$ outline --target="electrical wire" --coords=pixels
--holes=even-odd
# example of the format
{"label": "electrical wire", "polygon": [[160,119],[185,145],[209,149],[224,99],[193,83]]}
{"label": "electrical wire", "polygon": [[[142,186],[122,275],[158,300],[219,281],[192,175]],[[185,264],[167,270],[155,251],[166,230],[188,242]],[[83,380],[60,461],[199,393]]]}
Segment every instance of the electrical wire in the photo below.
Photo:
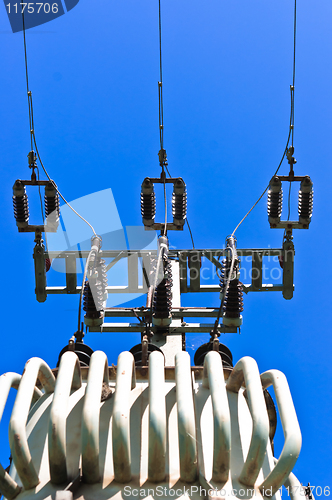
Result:
{"label": "electrical wire", "polygon": [[[285,149],[282,156],[281,160],[273,176],[274,177],[278,172],[284,159],[288,149],[290,138],[292,138],[292,148],[294,141],[294,105],[295,77],[295,73],[296,65],[295,67],[296,57],[296,22],[297,4],[297,0],[294,0],[294,12],[293,45],[293,61],[292,84],[290,87],[291,97],[291,103],[290,120],[289,131]],[[232,233],[232,237],[239,227],[263,197],[268,189],[269,187],[268,185],[261,195],[251,208],[237,225]]]}
{"label": "electrical wire", "polygon": [[230,251],[232,255],[232,259],[229,274],[227,279],[226,286],[223,292],[223,296],[220,305],[218,312],[218,313],[214,326],[213,332],[217,334],[217,330],[225,299],[229,286],[233,272],[235,261],[235,253],[232,248],[233,247],[227,247],[227,251],[228,249]]}
{"label": "electrical wire", "polygon": [[[27,56],[26,39],[24,17],[24,12],[22,9],[23,30],[24,50],[25,60],[26,80],[28,100],[29,112],[30,136],[31,146],[31,150],[33,150],[33,145],[35,146],[36,152],[41,166],[45,174],[66,205],[84,222],[90,227],[94,235],[97,236],[97,235],[92,225],[75,210],[68,202],[61,193],[58,188],[54,182],[50,177],[41,159],[37,145],[35,134],[34,119],[33,106],[32,97],[32,93],[29,89],[28,61]],[[39,169],[38,171],[38,180],[39,178]],[[41,199],[41,193],[40,196]]]}
{"label": "electrical wire", "polygon": [[83,275],[82,285],[80,295],[78,313],[78,331],[81,331],[81,316],[82,300],[84,291],[84,287],[87,274],[87,271],[89,263],[91,256],[92,251],[91,249],[87,258],[85,267]]}
{"label": "electrical wire", "polygon": [[[193,249],[195,249],[194,241],[193,236],[190,225],[187,217],[186,220],[186,224],[187,224],[191,239]],[[165,166],[167,172],[170,178],[171,178],[171,175],[167,166]]]}
{"label": "electrical wire", "polygon": [[[26,40],[25,31],[25,27],[24,10],[22,10],[22,15],[23,37],[24,43],[25,65],[26,80],[27,92],[28,103],[29,121],[29,129],[31,148],[31,152],[33,149],[33,137],[32,133],[33,127],[33,119],[31,109],[31,93],[29,90],[28,66],[27,57]],[[38,184],[38,189],[41,207],[41,212],[43,222],[44,220],[44,213],[42,199],[40,186]],[[38,165],[33,167],[37,169],[37,176],[38,182],[40,177]]]}
{"label": "electrical wire", "polygon": [[159,24],[159,78],[158,87],[159,109],[159,130],[160,146],[159,159],[160,165],[162,169],[162,174],[164,189],[164,198],[165,220],[163,234],[165,237],[167,234],[167,204],[165,170],[165,166],[167,170],[166,152],[164,149],[164,133],[163,110],[163,83],[162,60],[162,36],[161,13],[161,0],[158,0],[158,4]]}

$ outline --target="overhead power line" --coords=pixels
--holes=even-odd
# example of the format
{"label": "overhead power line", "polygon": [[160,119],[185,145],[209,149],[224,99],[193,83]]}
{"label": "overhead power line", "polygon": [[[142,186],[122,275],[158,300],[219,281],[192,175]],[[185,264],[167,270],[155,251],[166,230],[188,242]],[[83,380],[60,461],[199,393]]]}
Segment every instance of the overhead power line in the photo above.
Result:
{"label": "overhead power line", "polygon": [[[296,56],[296,24],[297,4],[297,0],[294,0],[294,15],[293,38],[293,62],[292,81],[292,85],[290,86],[291,98],[290,122],[289,127],[289,131],[284,151],[278,167],[275,172],[274,176],[277,174],[287,153],[290,140],[292,137],[292,143],[291,141],[292,148],[294,143],[294,104],[295,82]],[[266,188],[254,204],[246,214],[237,225],[232,233],[232,237],[233,236],[242,223],[247,217],[259,202],[268,190],[269,186],[266,187]]]}

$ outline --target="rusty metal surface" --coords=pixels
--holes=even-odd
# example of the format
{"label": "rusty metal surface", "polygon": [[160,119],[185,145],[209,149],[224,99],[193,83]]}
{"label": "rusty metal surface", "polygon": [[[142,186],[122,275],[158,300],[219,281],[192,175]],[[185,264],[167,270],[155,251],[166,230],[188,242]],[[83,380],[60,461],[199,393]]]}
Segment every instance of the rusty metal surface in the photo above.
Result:
{"label": "rusty metal surface", "polygon": [[180,479],[186,482],[190,483],[194,482],[197,476],[197,459],[196,436],[196,430],[194,408],[192,384],[190,365],[190,358],[188,352],[178,352],[175,357],[176,398],[177,406],[179,444],[180,466]]}
{"label": "rusty metal surface", "polygon": [[237,362],[227,382],[226,386],[229,391],[238,392],[244,380],[245,381],[248,400],[248,406],[249,406],[253,422],[252,436],[248,453],[239,478],[239,481],[248,486],[253,486],[256,481],[264,460],[265,453],[269,438],[269,422],[258,369],[256,361],[249,357],[244,357]]}
{"label": "rusty metal surface", "polygon": [[66,441],[66,424],[69,398],[71,390],[75,391],[80,388],[82,384],[79,361],[77,355],[71,351],[67,351],[61,358],[58,374],[57,381],[55,388],[53,401],[51,406],[48,436],[49,461],[51,481],[55,484],[62,484],[68,480],[67,474]]}
{"label": "rusty metal surface", "polygon": [[11,417],[9,427],[9,440],[14,463],[23,485],[27,489],[32,488],[39,483],[39,478],[32,461],[27,439],[26,427],[30,406],[34,395],[34,391],[37,378],[39,378],[42,384],[46,394],[53,393],[55,386],[55,378],[49,366],[40,358],[32,358],[26,364],[18,390]]}
{"label": "rusty metal surface", "polygon": [[151,353],[149,360],[149,430],[148,465],[148,477],[151,482],[159,482],[164,481],[166,473],[166,430],[167,426],[166,415],[165,385],[164,357],[161,352],[156,351]]}
{"label": "rusty metal surface", "polygon": [[100,405],[103,383],[108,385],[109,381],[108,376],[108,364],[106,354],[101,351],[95,351],[91,357],[83,409],[82,420],[82,471],[83,481],[87,483],[94,484],[100,480],[99,463],[99,438],[100,416]]}
{"label": "rusty metal surface", "polygon": [[[264,450],[263,465],[252,487],[253,495],[262,500],[260,491],[275,469],[269,439],[268,413],[260,380],[257,388],[253,380],[256,376],[254,360],[245,358],[233,369],[222,369],[219,356],[213,351],[206,356],[205,374],[203,367],[190,367],[188,353],[178,353],[176,367],[164,367],[160,352],[155,352],[151,356],[150,366],[134,368],[132,354],[121,353],[117,366],[107,367],[105,354],[95,355],[95,364],[81,370],[82,388],[75,390],[71,383],[67,410],[62,409],[66,424],[66,459],[69,471],[67,481],[77,476],[77,489],[72,491],[74,500],[135,500],[135,495],[125,493],[126,486],[140,490],[160,486],[166,489],[161,498],[166,499],[171,497],[170,488],[198,488],[189,496],[194,500],[201,498],[199,487],[215,490],[225,488],[225,497],[234,489],[244,488],[243,470],[252,452],[252,432]],[[33,408],[27,426],[31,456],[31,462],[36,466],[40,483],[30,490],[25,485],[23,492],[18,494],[18,500],[43,500],[55,498],[56,492],[69,491],[65,484],[58,486],[51,482],[49,467],[51,459],[46,440],[48,433],[48,419],[52,409],[52,395],[45,394]],[[222,433],[227,437],[227,407],[231,424],[229,474],[222,467]],[[97,460],[89,463],[83,459],[83,482],[78,474],[85,444],[80,439],[87,427],[90,432],[90,451]],[[267,421],[266,429],[258,435],[254,409],[259,406],[261,398],[263,406],[261,410]],[[106,385],[114,396],[102,401],[101,395]],[[13,464],[9,474],[19,486],[18,475]],[[287,414],[289,405],[282,395],[279,403]],[[60,393],[62,374],[61,365],[56,372]],[[143,497],[158,498],[156,494],[148,493]],[[214,494],[207,493],[206,498],[213,498]],[[75,356],[74,352],[67,352],[68,356]],[[86,423],[81,427],[81,416]],[[131,473],[125,478],[120,474]],[[246,389],[248,404],[244,396]],[[93,481],[88,482],[90,473]],[[275,499],[279,500],[278,492]]]}
{"label": "rusty metal surface", "polygon": [[213,412],[214,432],[213,457],[213,464],[212,479],[219,482],[226,483],[229,477],[230,463],[231,437],[231,425],[230,414],[225,383],[221,358],[218,352],[212,351],[207,353],[204,359],[204,371],[203,386],[209,389],[211,394]]}
{"label": "rusty metal surface", "polygon": [[274,389],[285,439],[284,445],[278,461],[274,469],[265,479],[260,488],[265,490],[271,488],[273,494],[282,486],[294,467],[301,449],[302,440],[301,433],[293,402],[287,381],[285,375],[278,370],[270,370],[261,375],[262,386],[266,388],[272,385]]}

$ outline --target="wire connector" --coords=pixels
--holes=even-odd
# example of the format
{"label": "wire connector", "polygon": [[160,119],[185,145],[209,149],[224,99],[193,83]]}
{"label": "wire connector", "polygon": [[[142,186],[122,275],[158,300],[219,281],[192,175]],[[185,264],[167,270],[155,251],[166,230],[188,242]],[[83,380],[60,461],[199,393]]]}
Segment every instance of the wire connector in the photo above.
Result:
{"label": "wire connector", "polygon": [[166,150],[162,148],[161,148],[159,152],[158,151],[159,163],[163,171],[165,166],[168,166],[167,155]]}
{"label": "wire connector", "polygon": [[289,176],[293,176],[294,174],[293,166],[297,163],[297,161],[294,157],[293,155],[294,153],[294,147],[292,146],[290,146],[287,150],[286,156],[289,164],[290,166],[290,171]]}

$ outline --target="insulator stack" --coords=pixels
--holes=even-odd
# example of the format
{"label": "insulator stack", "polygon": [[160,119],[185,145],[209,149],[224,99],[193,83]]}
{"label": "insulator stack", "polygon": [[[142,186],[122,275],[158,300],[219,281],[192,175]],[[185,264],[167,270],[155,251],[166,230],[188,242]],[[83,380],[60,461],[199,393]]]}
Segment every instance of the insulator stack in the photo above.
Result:
{"label": "insulator stack", "polygon": [[44,198],[46,225],[51,228],[57,229],[59,222],[60,209],[59,198],[58,192],[54,183],[50,182],[45,186],[45,196]]}
{"label": "insulator stack", "polygon": [[21,182],[20,180],[17,180],[13,187],[13,199],[14,215],[16,222],[17,227],[22,228],[28,226],[29,218],[28,198],[26,192],[25,186]]}
{"label": "insulator stack", "polygon": [[100,281],[102,289],[103,297],[103,301],[104,303],[107,299],[108,295],[107,290],[108,282],[106,264],[104,259],[100,259],[98,269],[98,280]]}
{"label": "insulator stack", "polygon": [[46,276],[45,248],[44,244],[42,239],[35,244],[33,255],[35,271],[35,280],[36,286],[35,288],[36,298],[38,302],[45,302],[47,298],[46,285],[47,285]]}
{"label": "insulator stack", "polygon": [[279,223],[282,211],[282,204],[283,198],[282,185],[280,179],[275,175],[271,180],[269,185],[267,206],[268,218],[270,224],[275,224]]}
{"label": "insulator stack", "polygon": [[183,180],[179,177],[174,184],[172,199],[172,207],[173,223],[177,226],[183,226],[185,222],[187,209],[187,197],[186,186]]}
{"label": "insulator stack", "polygon": [[164,259],[163,263],[164,267],[164,277],[161,281],[157,286],[154,294],[153,303],[153,324],[157,326],[167,326],[171,323],[172,319],[171,315],[172,303],[172,275],[171,264],[168,259]]}
{"label": "insulator stack", "polygon": [[144,226],[153,226],[154,222],[156,210],[156,204],[155,197],[154,186],[149,177],[144,179],[141,188],[141,211],[142,219]]}
{"label": "insulator stack", "polygon": [[231,277],[227,291],[225,291],[230,270],[231,260],[224,259],[222,262],[222,267],[220,280],[221,292],[221,299],[225,295],[223,305],[223,324],[229,326],[240,326],[242,323],[242,318],[241,313],[243,310],[243,288],[242,284],[239,280],[239,274],[237,270],[233,271],[233,275]]}
{"label": "insulator stack", "polygon": [[103,296],[102,287],[99,281],[94,281],[90,287],[90,281],[86,281],[84,285],[83,298],[83,309],[86,313],[84,317],[84,323],[89,326],[97,326],[103,324]]}
{"label": "insulator stack", "polygon": [[301,182],[300,186],[298,202],[298,206],[299,222],[305,224],[309,224],[311,220],[313,207],[313,184],[309,176],[306,176]]}

